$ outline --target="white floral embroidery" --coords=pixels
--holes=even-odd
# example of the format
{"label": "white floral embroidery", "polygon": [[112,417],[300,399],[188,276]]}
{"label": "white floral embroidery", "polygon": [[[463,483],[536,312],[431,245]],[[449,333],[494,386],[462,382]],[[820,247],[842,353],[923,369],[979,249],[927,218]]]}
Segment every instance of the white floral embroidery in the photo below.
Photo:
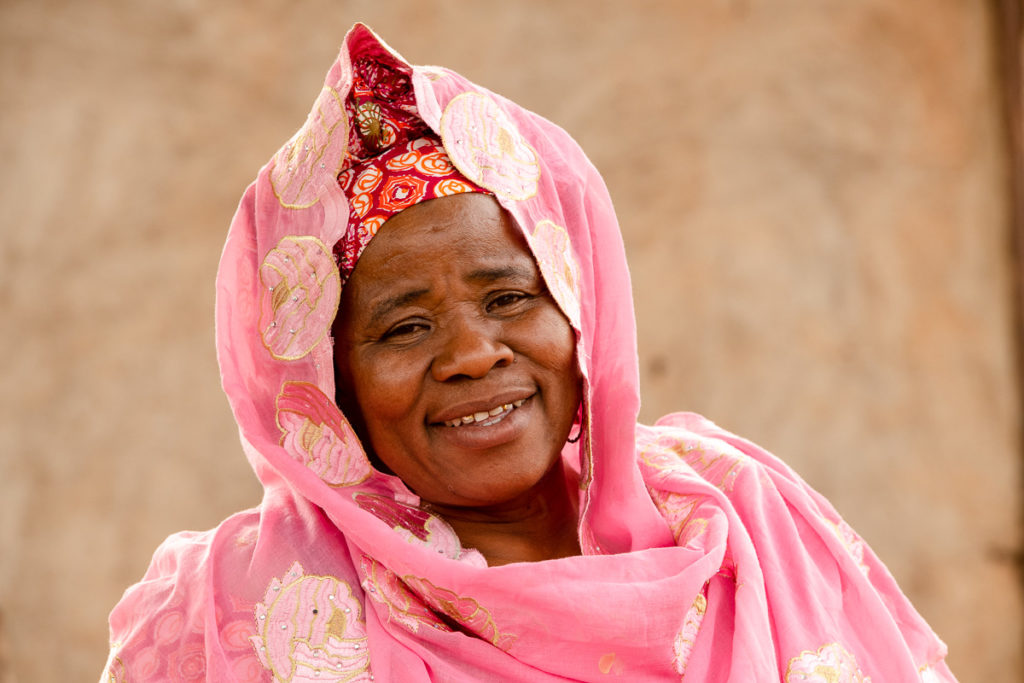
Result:
{"label": "white floral embroidery", "polygon": [[826,521],[854,560],[862,573],[867,576],[869,572],[869,568],[864,561],[864,557],[865,547],[863,542],[856,533],[845,521],[841,520],[837,523],[833,523],[826,519]]}
{"label": "white floral embroidery", "polygon": [[566,230],[549,220],[542,220],[536,225],[532,234],[528,236],[530,246],[552,295],[574,327],[581,328],[580,288],[581,270],[574,257],[570,240]]}
{"label": "white floral embroidery", "polygon": [[537,154],[498,105],[483,93],[467,92],[454,97],[447,105],[440,123],[440,131],[444,146],[452,162],[462,174],[477,184],[506,199],[519,200],[530,198],[537,192],[540,169]]}
{"label": "white floral embroidery", "polygon": [[696,596],[692,605],[685,616],[682,627],[676,637],[674,644],[674,656],[673,665],[676,672],[681,675],[685,674],[685,670],[707,608],[707,599],[703,591]]}
{"label": "white floral embroidery", "polygon": [[335,88],[325,87],[316,101],[304,125],[276,155],[270,173],[270,184],[282,207],[293,209],[305,209],[317,203],[321,188],[327,183],[333,183],[339,171],[347,146],[348,123],[341,96]]}
{"label": "white floral embroidery", "polygon": [[259,329],[263,343],[274,358],[281,360],[296,360],[304,357],[326,337],[337,310],[341,289],[340,275],[330,250],[317,238],[310,236],[286,236],[265,256],[259,272],[262,289]]}
{"label": "white floral embroidery", "polygon": [[816,683],[870,683],[870,678],[864,675],[859,669],[854,655],[836,642],[823,645],[815,651],[804,651],[789,661],[786,672],[785,683],[811,682]]}
{"label": "white floral embroidery", "polygon": [[257,634],[250,639],[262,664],[273,673],[275,682],[324,681],[335,683],[372,680],[365,624],[362,618],[362,607],[346,582],[331,576],[306,575],[301,565],[296,561],[282,579],[274,578],[267,590],[264,601],[256,605]]}
{"label": "white floral embroidery", "polygon": [[305,465],[329,485],[341,487],[361,483],[371,476],[371,467],[350,425],[335,404],[315,386],[308,383],[291,381],[284,384],[276,402],[278,426],[282,432],[282,445],[291,456]]}

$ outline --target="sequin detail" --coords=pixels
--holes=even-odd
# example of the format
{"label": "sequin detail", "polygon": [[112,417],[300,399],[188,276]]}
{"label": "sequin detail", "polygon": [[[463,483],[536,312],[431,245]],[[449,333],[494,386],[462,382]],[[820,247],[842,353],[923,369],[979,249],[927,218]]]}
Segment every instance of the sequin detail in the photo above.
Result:
{"label": "sequin detail", "polygon": [[440,123],[441,137],[454,165],[468,178],[482,187],[505,199],[516,200],[528,199],[537,193],[540,170],[537,154],[498,105],[489,97],[481,93],[467,92],[453,98],[446,107]]}
{"label": "sequin detail", "polygon": [[281,206],[290,209],[305,209],[317,203],[323,185],[333,182],[342,164],[348,142],[348,118],[338,91],[330,87],[325,87],[317,99],[305,123],[293,137],[276,155],[270,170],[270,185]]}
{"label": "sequin detail", "polygon": [[296,561],[281,579],[274,578],[268,588],[263,602],[257,604],[255,614],[258,634],[249,638],[263,666],[271,671],[275,681],[284,682],[317,680],[335,682],[372,681],[365,625],[362,618],[362,607],[345,581],[329,576],[306,575],[301,565]]}
{"label": "sequin detail", "polygon": [[340,298],[341,285],[338,271],[331,253],[319,239],[311,236],[285,236],[265,256],[258,273],[262,287],[259,329],[264,346],[277,360],[296,360],[304,357],[326,337],[335,316]]}

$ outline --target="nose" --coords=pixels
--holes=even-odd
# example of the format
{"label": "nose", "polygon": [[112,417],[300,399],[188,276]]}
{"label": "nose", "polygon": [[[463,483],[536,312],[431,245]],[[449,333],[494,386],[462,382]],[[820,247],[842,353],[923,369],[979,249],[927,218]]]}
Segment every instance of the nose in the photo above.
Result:
{"label": "nose", "polygon": [[431,365],[431,371],[435,380],[442,382],[461,377],[476,379],[484,378],[493,368],[509,366],[513,361],[514,354],[511,348],[501,340],[500,324],[492,321],[475,321],[464,318],[448,321],[442,343]]}

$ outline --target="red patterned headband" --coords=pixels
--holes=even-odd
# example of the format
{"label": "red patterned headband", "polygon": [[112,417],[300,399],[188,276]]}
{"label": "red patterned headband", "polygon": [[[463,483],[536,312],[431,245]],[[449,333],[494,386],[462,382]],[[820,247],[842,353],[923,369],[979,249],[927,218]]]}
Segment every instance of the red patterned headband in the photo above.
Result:
{"label": "red patterned headband", "polygon": [[343,171],[337,179],[349,201],[350,211],[348,227],[344,236],[334,248],[343,282],[347,280],[363,250],[385,221],[401,211],[415,204],[432,199],[468,192],[489,193],[466,178],[453,166],[440,140],[429,132],[420,137],[395,144],[379,154]]}

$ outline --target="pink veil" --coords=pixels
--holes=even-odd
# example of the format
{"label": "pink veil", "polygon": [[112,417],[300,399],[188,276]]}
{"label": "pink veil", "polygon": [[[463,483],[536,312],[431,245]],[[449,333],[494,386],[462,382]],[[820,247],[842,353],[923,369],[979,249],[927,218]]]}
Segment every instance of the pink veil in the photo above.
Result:
{"label": "pink veil", "polygon": [[[174,534],[158,549],[143,580],[129,589],[111,614],[111,654],[104,680],[317,681],[592,681],[614,676],[631,681],[953,681],[943,662],[946,649],[912,608],[883,566],[829,504],[772,455],[693,414],[671,414],[651,428],[635,424],[639,404],[635,332],[629,276],[615,214],[602,180],[578,146],[560,128],[443,68],[410,66],[362,24],[349,33],[305,124],[273,157],[245,193],[230,228],[217,279],[217,344],[223,384],[238,424],[244,450],[266,492],[260,507],[232,516],[210,532]],[[397,478],[374,471],[336,402],[330,329],[342,286],[330,249],[346,228],[348,204],[335,179],[349,161],[355,120],[346,104],[355,61],[373,59],[404,75],[415,94],[415,112],[439,137],[462,174],[493,193],[520,225],[554,297],[577,331],[577,352],[587,381],[583,439],[562,453],[579,484],[581,557],[491,567],[442,520],[418,508],[418,498]]]}

